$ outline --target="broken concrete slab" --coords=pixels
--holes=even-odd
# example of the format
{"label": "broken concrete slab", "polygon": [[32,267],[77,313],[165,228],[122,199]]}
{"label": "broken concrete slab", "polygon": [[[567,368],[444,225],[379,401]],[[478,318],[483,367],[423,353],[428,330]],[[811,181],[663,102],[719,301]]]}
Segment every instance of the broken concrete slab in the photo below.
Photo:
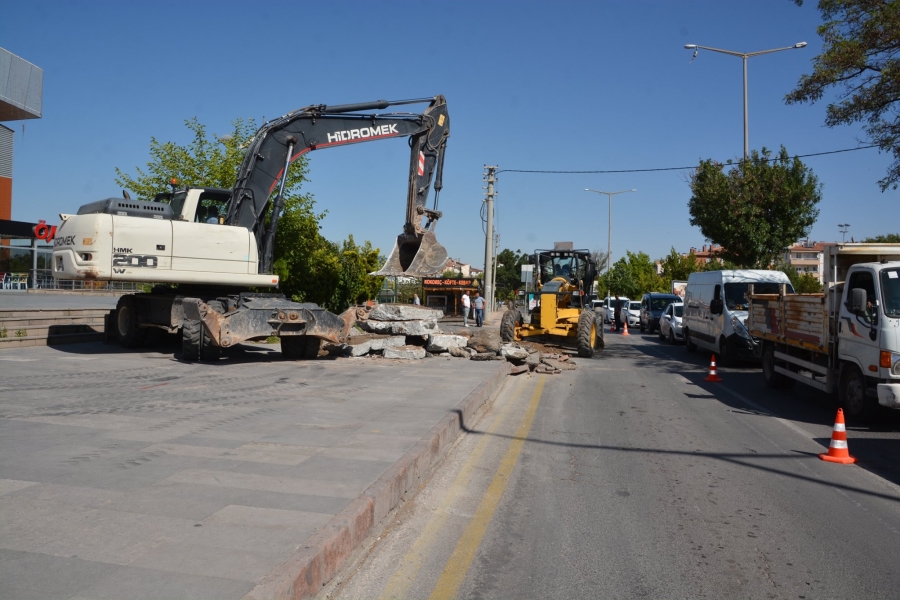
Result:
{"label": "broken concrete slab", "polygon": [[368,315],[368,321],[436,321],[444,316],[443,311],[424,307],[418,305],[400,304],[392,304],[378,304]]}
{"label": "broken concrete slab", "polygon": [[496,360],[506,360],[494,352],[479,352],[471,356],[471,360],[481,361]]}
{"label": "broken concrete slab", "polygon": [[469,339],[468,346],[474,349],[479,353],[491,352],[495,354],[500,350],[501,340],[499,330],[495,329],[479,329],[474,332]]}
{"label": "broken concrete slab", "polygon": [[450,347],[448,350],[449,354],[454,357],[468,359],[472,356],[473,351],[471,349],[462,347]]}
{"label": "broken concrete slab", "polygon": [[511,365],[510,370],[510,375],[517,375],[530,372],[530,369],[528,365],[523,364],[521,365]]}
{"label": "broken concrete slab", "polygon": [[357,342],[353,339],[350,340],[351,352],[350,356],[362,356],[374,352],[383,351],[385,348],[405,346],[406,342],[405,336],[392,336],[388,337],[374,337]]}
{"label": "broken concrete slab", "polygon": [[465,336],[446,334],[432,334],[428,339],[426,346],[426,350],[430,352],[447,352],[453,347],[466,347],[468,340]]}
{"label": "broken concrete slab", "polygon": [[427,336],[441,332],[439,328],[436,320],[385,321],[371,320],[361,321],[357,324],[364,330],[373,333],[396,335],[402,335]]}
{"label": "broken concrete slab", "polygon": [[558,370],[573,370],[577,368],[574,363],[570,361],[562,361],[545,357],[541,359],[541,363],[553,369]]}
{"label": "broken concrete slab", "polygon": [[424,348],[417,346],[398,346],[396,347],[388,347],[384,348],[383,353],[384,358],[389,359],[400,359],[417,360],[424,359],[426,355],[426,352]]}
{"label": "broken concrete slab", "polygon": [[529,354],[525,361],[528,366],[533,370],[541,363],[542,356],[542,352],[534,352]]}
{"label": "broken concrete slab", "polygon": [[502,345],[499,350],[500,355],[504,357],[508,360],[515,363],[520,363],[525,361],[529,355],[528,351],[514,343],[507,343]]}

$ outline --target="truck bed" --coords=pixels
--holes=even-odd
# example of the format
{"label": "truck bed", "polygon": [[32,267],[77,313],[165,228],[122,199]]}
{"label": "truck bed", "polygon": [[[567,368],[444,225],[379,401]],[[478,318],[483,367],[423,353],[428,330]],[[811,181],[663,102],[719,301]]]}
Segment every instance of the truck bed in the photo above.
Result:
{"label": "truck bed", "polygon": [[829,321],[825,295],[821,294],[751,294],[747,327],[752,336],[809,350],[817,351],[827,354],[829,349]]}

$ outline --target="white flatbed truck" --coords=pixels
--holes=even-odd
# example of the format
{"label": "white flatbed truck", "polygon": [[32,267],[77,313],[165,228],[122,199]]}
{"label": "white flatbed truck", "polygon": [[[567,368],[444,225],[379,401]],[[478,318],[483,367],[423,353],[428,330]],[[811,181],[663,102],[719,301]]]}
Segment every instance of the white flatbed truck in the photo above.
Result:
{"label": "white flatbed truck", "polygon": [[878,405],[900,409],[900,244],[873,244],[849,243],[826,247],[824,251],[823,292],[818,294],[788,294],[784,286],[779,294],[754,294],[751,289],[747,324],[750,335],[759,340],[763,376],[766,384],[773,388],[789,388],[799,381],[828,393],[837,392],[840,403],[848,417],[863,420],[874,418]]}

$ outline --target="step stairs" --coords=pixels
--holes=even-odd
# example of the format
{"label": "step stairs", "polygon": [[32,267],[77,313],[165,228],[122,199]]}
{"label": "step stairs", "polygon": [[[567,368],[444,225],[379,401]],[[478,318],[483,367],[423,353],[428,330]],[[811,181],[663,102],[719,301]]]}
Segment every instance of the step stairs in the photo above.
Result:
{"label": "step stairs", "polygon": [[94,341],[101,341],[105,339],[105,321],[110,308],[83,308],[79,309],[0,309],[0,350],[32,346],[53,345]]}

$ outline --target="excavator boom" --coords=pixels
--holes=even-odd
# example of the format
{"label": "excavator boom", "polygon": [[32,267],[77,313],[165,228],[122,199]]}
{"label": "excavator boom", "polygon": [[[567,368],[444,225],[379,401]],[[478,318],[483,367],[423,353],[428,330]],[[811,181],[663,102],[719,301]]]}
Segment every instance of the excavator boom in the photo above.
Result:
{"label": "excavator boom", "polygon": [[[396,137],[410,137],[411,152],[405,223],[392,252],[383,268],[372,274],[422,277],[441,273],[447,260],[446,250],[436,240],[433,230],[441,214],[437,209],[437,199],[442,186],[442,169],[449,129],[449,117],[444,96],[420,100],[383,101],[334,106],[314,105],[294,111],[263,125],[250,143],[238,173],[225,224],[244,226],[255,234],[260,254],[259,273],[271,273],[275,238],[279,216],[283,208],[283,189],[287,170],[291,162],[310,151],[319,149]],[[385,109],[393,106],[429,102],[428,108],[420,114],[401,112],[396,113],[360,112]],[[434,179],[435,198],[434,209],[427,209],[428,194]],[[280,181],[281,187],[273,199],[273,194]]]}

